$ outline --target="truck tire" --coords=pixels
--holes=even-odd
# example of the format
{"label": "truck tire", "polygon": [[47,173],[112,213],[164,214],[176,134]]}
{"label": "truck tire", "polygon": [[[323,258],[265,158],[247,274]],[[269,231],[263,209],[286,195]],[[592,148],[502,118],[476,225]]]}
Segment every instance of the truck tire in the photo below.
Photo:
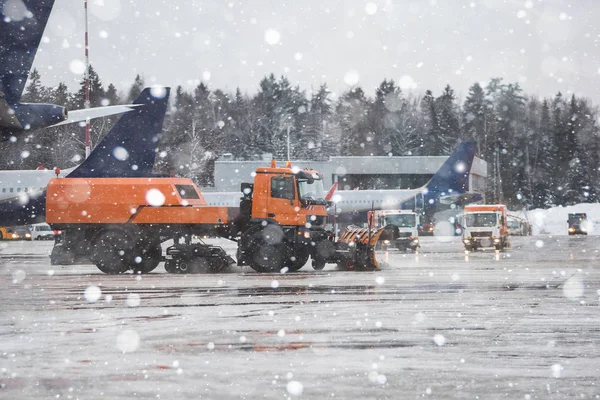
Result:
{"label": "truck tire", "polygon": [[285,267],[289,267],[290,262],[286,263],[286,256],[289,252],[284,232],[278,224],[270,223],[262,223],[251,226],[243,235],[241,242],[244,243],[243,248],[244,252],[248,258],[249,264],[251,268],[258,272],[278,272]]}
{"label": "truck tire", "polygon": [[283,244],[271,244],[262,242],[264,243],[258,243],[252,254],[252,258],[251,267],[258,272],[277,272],[284,268],[285,254],[286,252]]}
{"label": "truck tire", "polygon": [[107,274],[119,274],[128,271],[132,258],[132,242],[129,236],[124,232],[120,230],[106,230],[99,233],[93,241],[91,255],[90,257],[93,263],[97,266],[99,270]]}
{"label": "truck tire", "polygon": [[323,270],[326,264],[325,260],[324,260],[319,257],[316,257],[312,259],[312,268],[315,270]]}
{"label": "truck tire", "polygon": [[137,274],[144,274],[148,273],[152,271],[157,267],[161,260],[162,253],[162,249],[160,244],[152,244],[143,249],[137,249],[134,251],[133,264],[129,267]]}
{"label": "truck tire", "polygon": [[307,263],[310,256],[308,253],[301,253],[296,255],[294,260],[289,259],[289,264],[288,262],[284,262],[288,268],[290,272],[294,272],[299,270]]}

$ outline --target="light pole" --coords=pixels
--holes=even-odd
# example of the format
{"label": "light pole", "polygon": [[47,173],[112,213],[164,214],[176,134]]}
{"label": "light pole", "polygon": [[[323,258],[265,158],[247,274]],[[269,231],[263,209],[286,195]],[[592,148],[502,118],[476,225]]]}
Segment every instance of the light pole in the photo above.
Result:
{"label": "light pole", "polygon": [[287,161],[291,161],[290,150],[290,125],[288,121],[287,128]]}

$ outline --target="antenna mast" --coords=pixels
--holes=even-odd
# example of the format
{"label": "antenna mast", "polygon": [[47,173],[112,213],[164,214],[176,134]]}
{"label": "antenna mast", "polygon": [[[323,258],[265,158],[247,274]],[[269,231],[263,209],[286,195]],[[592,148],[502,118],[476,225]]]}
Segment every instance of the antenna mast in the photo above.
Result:
{"label": "antenna mast", "polygon": [[[86,67],[85,72],[85,101],[84,106],[87,110],[90,108],[89,91],[89,63],[88,40],[88,11],[87,0],[84,0],[85,16],[85,63]],[[88,158],[91,152],[90,135],[90,119],[86,117],[85,138],[85,157]]]}

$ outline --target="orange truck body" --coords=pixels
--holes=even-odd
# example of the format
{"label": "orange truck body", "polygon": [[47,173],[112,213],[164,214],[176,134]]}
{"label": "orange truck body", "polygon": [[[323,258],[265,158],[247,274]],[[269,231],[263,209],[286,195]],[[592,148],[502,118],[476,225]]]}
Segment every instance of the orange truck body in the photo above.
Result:
{"label": "orange truck body", "polygon": [[[161,224],[175,223],[192,224],[228,224],[236,214],[230,208],[206,206],[206,202],[190,179],[182,178],[59,178],[51,180],[47,188],[46,219],[49,224]],[[178,188],[184,188],[195,193],[182,194]]]}

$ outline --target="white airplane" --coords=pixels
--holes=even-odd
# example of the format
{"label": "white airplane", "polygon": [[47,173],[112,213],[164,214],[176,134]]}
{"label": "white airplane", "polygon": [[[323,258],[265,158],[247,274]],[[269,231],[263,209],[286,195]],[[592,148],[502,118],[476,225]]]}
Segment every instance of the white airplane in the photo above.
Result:
{"label": "white airplane", "polygon": [[[9,170],[7,171],[0,171],[0,205],[5,202],[15,199],[20,199],[24,204],[28,201],[29,197],[36,197],[40,195],[45,191],[46,187],[51,179],[56,177],[55,171],[51,170]],[[76,168],[69,168],[71,169],[61,170],[59,176],[64,177]]]}
{"label": "white airplane", "polygon": [[[347,190],[337,191],[331,198],[335,206],[330,208],[330,213],[343,214],[368,211],[372,209],[398,209],[402,208],[413,209],[422,208],[436,205],[436,203],[444,203],[471,196],[466,194],[468,187],[468,179],[476,149],[476,142],[463,142],[444,163],[428,183],[422,187],[413,189],[365,190]],[[208,205],[238,207],[240,202],[241,192],[201,192]],[[322,189],[316,200],[328,200]]]}

